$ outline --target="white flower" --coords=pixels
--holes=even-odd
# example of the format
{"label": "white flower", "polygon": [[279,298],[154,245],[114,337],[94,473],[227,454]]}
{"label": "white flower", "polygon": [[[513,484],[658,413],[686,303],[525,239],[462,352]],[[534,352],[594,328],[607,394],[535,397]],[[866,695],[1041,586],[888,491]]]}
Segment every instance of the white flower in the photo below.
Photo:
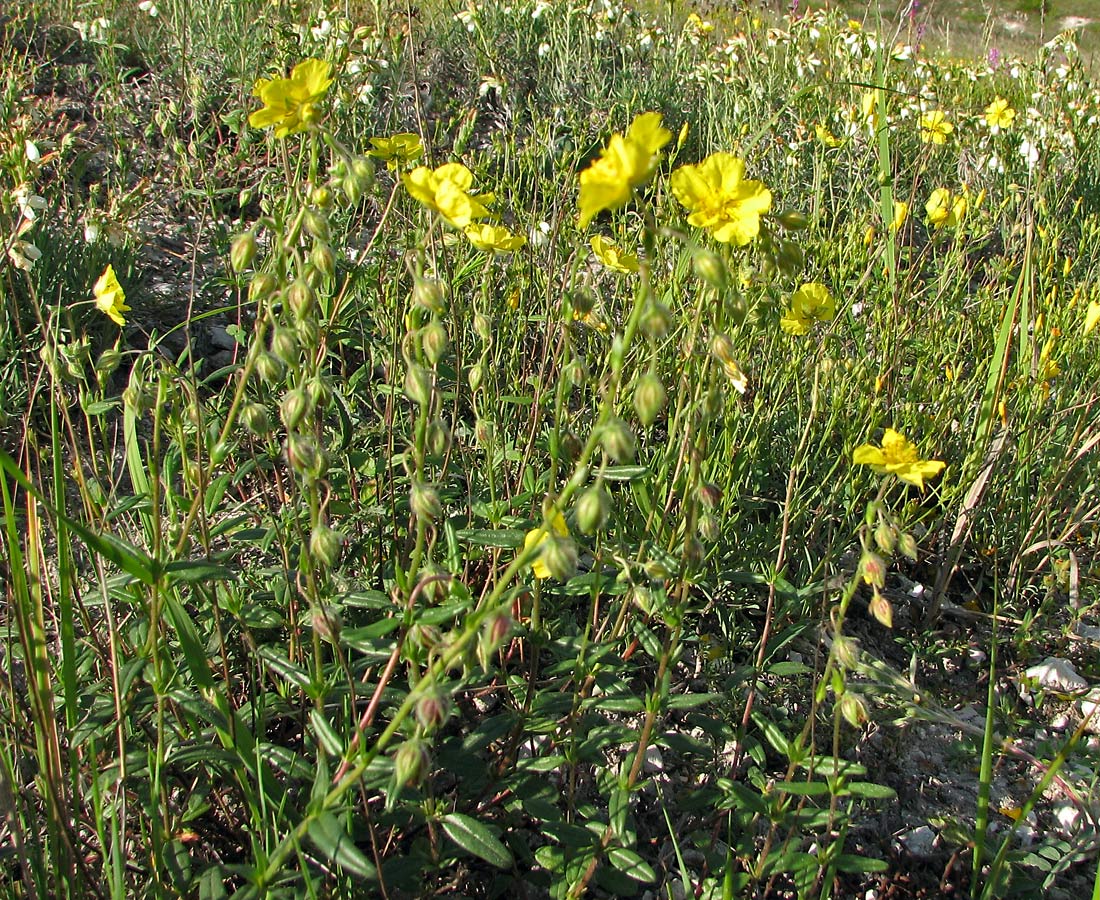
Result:
{"label": "white flower", "polygon": [[151,18],[155,18],[159,15],[159,11],[153,0],[142,0],[138,4],[139,10],[148,14]]}
{"label": "white flower", "polygon": [[40,161],[41,155],[39,149],[35,143],[28,139],[29,140],[25,140],[25,154],[28,160],[32,163],[36,163]]}
{"label": "white flower", "polygon": [[551,4],[543,0],[537,0],[532,15],[532,19],[538,21],[545,13],[545,12],[551,8]]}
{"label": "white flower", "polygon": [[31,193],[29,185],[23,184],[13,192],[13,196],[24,218],[32,222],[36,220],[37,216],[37,211],[45,208],[47,204],[43,197]]}
{"label": "white flower", "polygon": [[1039,150],[1029,139],[1025,138],[1021,143],[1019,152],[1028,165],[1029,169],[1034,167],[1037,163],[1040,155]]}
{"label": "white flower", "polygon": [[31,243],[17,239],[8,250],[8,255],[12,263],[16,268],[29,272],[33,266],[41,257],[41,251]]}
{"label": "white flower", "polygon": [[528,238],[529,245],[533,247],[542,247],[548,242],[551,229],[550,223],[542,221],[533,226],[529,231]]}
{"label": "white flower", "polygon": [[98,223],[91,221],[86,221],[83,232],[85,242],[89,244],[95,244],[99,237],[99,227]]}
{"label": "white flower", "polygon": [[550,53],[551,49],[550,43],[545,42],[541,42],[537,49],[537,53],[539,58],[543,58]]}

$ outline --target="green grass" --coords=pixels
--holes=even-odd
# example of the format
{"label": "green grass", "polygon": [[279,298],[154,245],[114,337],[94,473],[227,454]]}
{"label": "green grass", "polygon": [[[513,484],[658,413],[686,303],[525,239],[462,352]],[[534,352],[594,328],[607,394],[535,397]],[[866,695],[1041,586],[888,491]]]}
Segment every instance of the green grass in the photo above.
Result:
{"label": "green grass", "polygon": [[[1038,657],[1067,651],[1066,633],[1096,617],[1100,332],[1084,326],[1098,293],[1098,95],[1072,43],[989,64],[984,44],[961,59],[897,47],[831,13],[767,22],[746,10],[706,23],[619,7],[520,4],[424,12],[379,3],[343,13],[292,4],[166,3],[152,16],[138,8],[34,3],[0,24],[4,89],[0,97],[0,323],[6,616],[0,750],[3,888],[9,896],[424,896],[439,893],[625,896],[680,887],[705,897],[847,896],[901,876],[874,824],[894,814],[895,786],[861,756],[868,730],[906,717],[955,724],[954,705],[973,702],[984,714],[975,808],[958,810],[956,888],[991,897],[1075,878],[1086,843],[1046,834],[1033,849],[992,828],[991,788],[1000,761],[1041,757],[1021,802],[1029,810],[1056,774],[1095,759],[1078,731],[1043,751],[1016,717],[1044,718],[994,688]],[[683,173],[715,152],[735,154],[772,200],[758,228],[729,243],[687,219]],[[578,226],[578,177],[647,110],[661,113],[670,138],[624,194]],[[332,63],[335,78],[294,133],[278,138],[247,120],[263,103],[252,87],[311,57]],[[499,255],[477,248],[451,220],[476,207],[452,187],[412,196],[401,174],[461,161],[495,222],[527,242]],[[988,684],[930,681],[963,614],[988,652]],[[111,263],[130,305],[121,327],[93,302],[93,285]],[[870,468],[893,429],[932,467]],[[422,158],[385,164],[371,140],[408,132],[422,140]],[[638,259],[636,271],[612,271],[589,248],[598,234]],[[953,127],[942,144],[921,141],[920,115],[938,108]],[[1017,113],[993,134],[983,113],[999,97]],[[925,205],[939,188],[951,193],[940,225]]]}

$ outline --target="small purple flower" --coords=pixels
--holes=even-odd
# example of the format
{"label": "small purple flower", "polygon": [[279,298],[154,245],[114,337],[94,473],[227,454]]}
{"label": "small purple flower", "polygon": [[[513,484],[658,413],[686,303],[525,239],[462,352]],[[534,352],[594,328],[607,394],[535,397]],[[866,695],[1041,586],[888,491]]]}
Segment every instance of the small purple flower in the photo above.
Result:
{"label": "small purple flower", "polygon": [[994,47],[991,47],[988,53],[988,61],[991,68],[996,70],[1001,58],[1001,54],[998,48]]}

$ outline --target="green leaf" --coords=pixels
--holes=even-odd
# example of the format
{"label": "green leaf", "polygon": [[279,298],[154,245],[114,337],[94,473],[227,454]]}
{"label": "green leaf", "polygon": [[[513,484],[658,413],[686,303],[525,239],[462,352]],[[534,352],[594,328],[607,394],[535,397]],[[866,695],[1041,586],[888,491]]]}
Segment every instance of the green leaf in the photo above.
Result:
{"label": "green leaf", "polygon": [[518,529],[460,529],[455,532],[458,541],[477,546],[514,549],[522,547],[524,543],[525,532]]}
{"label": "green leaf", "polygon": [[258,649],[257,654],[267,663],[270,668],[289,682],[304,690],[308,690],[312,682],[309,674],[286,658],[280,655],[273,647],[263,646]]}
{"label": "green leaf", "polygon": [[333,814],[321,811],[307,827],[307,835],[316,847],[330,859],[346,872],[364,879],[374,879],[376,874],[375,868],[353,841]]}
{"label": "green leaf", "polygon": [[205,560],[180,560],[166,564],[164,572],[169,585],[180,583],[195,583],[217,581],[235,580],[237,576],[235,572],[225,566]]}
{"label": "green leaf", "polygon": [[802,796],[817,796],[826,795],[830,792],[827,784],[823,782],[778,782],[773,786],[777,791]]}
{"label": "green leaf", "polygon": [[724,695],[715,693],[691,693],[675,696],[669,699],[667,705],[668,710],[685,709],[690,709],[723,699]]}
{"label": "green leaf", "polygon": [[608,481],[630,482],[643,478],[649,474],[649,467],[638,465],[630,465],[628,466],[614,466],[602,469],[600,473],[601,477]]}
{"label": "green leaf", "polygon": [[845,793],[858,797],[870,799],[888,800],[892,799],[896,796],[896,792],[892,789],[886,786],[868,782],[852,782],[846,785]]}
{"label": "green leaf", "polygon": [[838,871],[852,873],[879,873],[888,871],[889,865],[886,861],[878,859],[862,857],[854,854],[841,854],[836,859],[834,864]]}
{"label": "green leaf", "polygon": [[312,729],[319,744],[329,756],[340,756],[344,750],[344,743],[342,739],[320,710],[313,709],[310,714]]}
{"label": "green leaf", "polygon": [[441,821],[444,831],[459,847],[499,868],[510,868],[513,864],[512,856],[508,850],[485,824],[472,817],[458,813],[451,813],[444,816]]}
{"label": "green leaf", "polygon": [[608,860],[618,870],[633,880],[645,883],[652,883],[657,879],[654,871],[636,852],[623,848],[610,848],[607,853]]}

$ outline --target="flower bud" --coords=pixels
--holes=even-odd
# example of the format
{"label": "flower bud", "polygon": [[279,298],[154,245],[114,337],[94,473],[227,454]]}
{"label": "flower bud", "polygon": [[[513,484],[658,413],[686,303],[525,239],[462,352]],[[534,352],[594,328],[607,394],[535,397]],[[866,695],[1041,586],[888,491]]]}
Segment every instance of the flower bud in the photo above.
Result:
{"label": "flower bud", "polygon": [[211,447],[210,452],[210,460],[216,466],[222,465],[228,458],[233,448],[232,442],[226,441],[215,441]]}
{"label": "flower bud", "polygon": [[230,259],[233,270],[237,272],[242,272],[252,264],[257,251],[257,243],[254,235],[250,232],[244,232],[236,237],[231,244]]}
{"label": "flower bud", "polygon": [[602,486],[597,484],[587,489],[578,499],[575,511],[575,518],[578,526],[583,533],[591,535],[604,528],[609,518],[611,506],[610,498],[607,492]]}
{"label": "flower bud", "polygon": [[319,208],[324,209],[328,209],[332,204],[332,192],[326,185],[320,185],[313,188],[310,195],[310,202]]}
{"label": "flower bud", "polygon": [[280,416],[286,428],[292,431],[297,430],[311,410],[311,405],[305,391],[299,387],[287,392],[280,402]]}
{"label": "flower bud", "polygon": [[849,691],[845,692],[838,700],[838,709],[845,720],[854,728],[860,728],[868,721],[869,717],[865,703],[859,696]]}
{"label": "flower bud", "polygon": [[319,242],[314,244],[310,254],[310,262],[324,277],[332,277],[335,272],[335,254],[329,245],[323,242]]}
{"label": "flower bud", "polygon": [[897,538],[897,547],[900,553],[912,561],[916,562],[918,557],[918,545],[913,535],[907,532],[901,532]]}
{"label": "flower bud", "polygon": [[313,610],[310,623],[314,631],[324,640],[334,645],[338,643],[342,626],[342,618],[337,609],[331,606],[326,605]]}
{"label": "flower bud", "polygon": [[111,347],[104,350],[97,359],[95,365],[96,376],[102,381],[110,377],[117,369],[121,360],[121,353],[117,347]]}
{"label": "flower bud", "polygon": [[322,241],[328,241],[330,234],[329,224],[326,217],[315,210],[308,208],[303,211],[302,223],[306,231],[312,236]]}
{"label": "flower bud", "polygon": [[602,446],[614,462],[623,463],[633,460],[636,450],[636,442],[633,434],[627,424],[621,419],[613,416],[605,425],[601,436]]}
{"label": "flower bud", "polygon": [[574,386],[581,385],[587,382],[589,375],[588,369],[583,360],[575,357],[569,361],[566,365],[563,372],[569,384]]}
{"label": "flower bud", "polygon": [[272,273],[262,272],[254,275],[251,280],[249,287],[249,299],[253,302],[261,302],[272,296],[278,287],[278,281]]}
{"label": "flower bud", "polygon": [[409,365],[404,381],[404,391],[407,397],[419,405],[426,406],[431,402],[433,391],[432,377],[430,372],[420,365],[414,363]]}
{"label": "flower bud", "polygon": [[297,278],[286,291],[287,302],[290,308],[298,319],[303,319],[311,315],[315,311],[317,299],[315,292],[305,278]]}
{"label": "flower bud", "polygon": [[685,539],[682,551],[682,558],[687,566],[693,568],[699,566],[705,557],[705,549],[697,537],[693,535]]}
{"label": "flower bud", "polygon": [[306,395],[310,402],[312,408],[317,409],[324,409],[328,407],[332,400],[333,392],[331,386],[325,377],[317,375],[305,384]]}
{"label": "flower bud", "polygon": [[493,441],[495,437],[495,425],[491,419],[479,418],[475,422],[474,435],[479,447],[486,450]]}
{"label": "flower bud", "polygon": [[799,211],[789,209],[784,210],[777,214],[776,218],[779,223],[785,230],[798,231],[804,230],[809,227],[809,219],[805,214]]}
{"label": "flower bud", "polygon": [[310,554],[316,560],[326,566],[332,567],[339,557],[343,544],[343,538],[339,533],[326,525],[319,523],[311,532],[309,543]]}
{"label": "flower bud", "polygon": [[418,738],[413,738],[399,745],[394,752],[394,762],[395,778],[398,784],[402,786],[413,785],[420,782],[426,773],[431,761],[430,756],[426,742]]}
{"label": "flower bud", "polygon": [[364,157],[357,157],[352,161],[351,168],[352,175],[358,180],[363,191],[369,190],[374,185],[374,167],[371,161]]}
{"label": "flower bud", "polygon": [[299,342],[304,349],[309,350],[313,350],[317,348],[320,338],[320,333],[317,321],[312,317],[306,317],[296,321],[295,326],[295,333]]}
{"label": "flower bud", "polygon": [[724,366],[729,364],[735,362],[734,352],[735,352],[733,343],[725,334],[717,333],[712,337],[711,344],[711,351],[714,357]]}
{"label": "flower bud", "polygon": [[417,278],[414,284],[412,295],[412,301],[416,306],[436,314],[442,314],[446,309],[446,298],[447,292],[445,283],[438,279],[430,278]]}
{"label": "flower bud", "polygon": [[340,181],[340,186],[351,204],[356,204],[364,192],[361,182],[354,175],[348,174],[343,177]]}
{"label": "flower bud", "polygon": [[433,488],[418,481],[414,481],[410,490],[410,508],[416,517],[430,523],[439,519],[442,514],[441,502],[437,492]]}
{"label": "flower bud", "polygon": [[257,436],[265,436],[271,432],[271,421],[266,408],[262,403],[253,402],[245,405],[242,409],[240,416],[242,424],[253,434]]}
{"label": "flower bud", "polygon": [[542,561],[553,577],[562,582],[568,581],[576,572],[578,560],[578,552],[575,542],[567,537],[556,535],[551,535],[542,543],[540,555]]}
{"label": "flower bud", "polygon": [[443,420],[437,418],[429,423],[427,433],[427,446],[431,454],[438,457],[444,456],[450,448],[453,440],[450,429]]}
{"label": "flower bud", "polygon": [[698,250],[694,255],[693,264],[696,275],[717,291],[725,291],[729,281],[729,275],[727,267],[723,260],[716,254],[708,250]]}
{"label": "flower bud", "polygon": [[865,583],[879,589],[884,585],[886,568],[884,560],[877,554],[866,549],[861,558],[859,566],[859,572]]}
{"label": "flower bud", "polygon": [[278,383],[285,375],[286,367],[282,360],[269,352],[261,352],[256,359],[256,371],[262,381],[271,384]]}
{"label": "flower bud", "polygon": [[874,595],[869,605],[869,609],[873,617],[886,628],[892,628],[892,607],[885,597],[880,593],[877,587],[874,590]]}
{"label": "flower bud", "polygon": [[786,277],[793,278],[802,270],[805,260],[805,254],[801,247],[792,241],[781,241],[775,260],[779,271]]}
{"label": "flower bud", "polygon": [[672,322],[672,316],[668,307],[659,301],[653,300],[647,303],[642,315],[640,325],[645,335],[654,340],[662,338],[670,329]]}
{"label": "flower bud", "polygon": [[482,385],[484,378],[484,367],[480,362],[471,367],[467,374],[467,381],[472,392],[476,393]]}
{"label": "flower bud", "polygon": [[713,544],[720,537],[721,531],[720,525],[716,517],[711,513],[703,513],[700,517],[698,526],[700,535],[703,539]]}
{"label": "flower bud", "polygon": [[845,670],[854,670],[858,664],[861,652],[858,640],[838,633],[833,639],[832,654],[838,665]]}
{"label": "flower bud", "polygon": [[273,330],[270,342],[271,353],[286,365],[294,365],[299,361],[300,351],[295,333],[291,330],[282,326],[278,326]]}
{"label": "flower bud", "polygon": [[723,495],[721,488],[714,484],[709,482],[703,482],[699,488],[699,497],[706,508],[713,509],[721,502]]}
{"label": "flower bud", "polygon": [[415,646],[428,651],[439,645],[443,636],[439,626],[417,623],[410,626],[407,637],[409,641]]}
{"label": "flower bud", "polygon": [[493,334],[493,328],[491,319],[480,311],[475,313],[474,318],[474,330],[483,343],[488,344],[492,344]]}
{"label": "flower bud", "polygon": [[420,337],[425,354],[432,365],[437,365],[443,358],[448,348],[449,340],[446,330],[442,324],[436,321],[424,326],[420,332]]}
{"label": "flower bud", "polygon": [[318,470],[321,466],[320,458],[322,454],[311,440],[301,435],[293,434],[288,437],[287,450],[288,461],[294,470],[300,474],[307,475]]}
{"label": "flower bud", "polygon": [[649,372],[639,378],[633,397],[634,406],[643,425],[649,428],[664,409],[667,402],[667,395],[661,380],[654,373]]}
{"label": "flower bud", "polygon": [[441,690],[434,688],[419,699],[415,708],[415,716],[425,732],[430,732],[435,730],[443,724],[450,715],[450,700]]}
{"label": "flower bud", "polygon": [[885,521],[880,521],[874,530],[873,535],[874,541],[879,550],[887,556],[892,555],[897,544],[898,537],[897,531],[892,525]]}
{"label": "flower bud", "polygon": [[596,298],[594,294],[586,288],[580,287],[569,292],[568,299],[575,316],[583,317],[591,313],[595,306]]}

